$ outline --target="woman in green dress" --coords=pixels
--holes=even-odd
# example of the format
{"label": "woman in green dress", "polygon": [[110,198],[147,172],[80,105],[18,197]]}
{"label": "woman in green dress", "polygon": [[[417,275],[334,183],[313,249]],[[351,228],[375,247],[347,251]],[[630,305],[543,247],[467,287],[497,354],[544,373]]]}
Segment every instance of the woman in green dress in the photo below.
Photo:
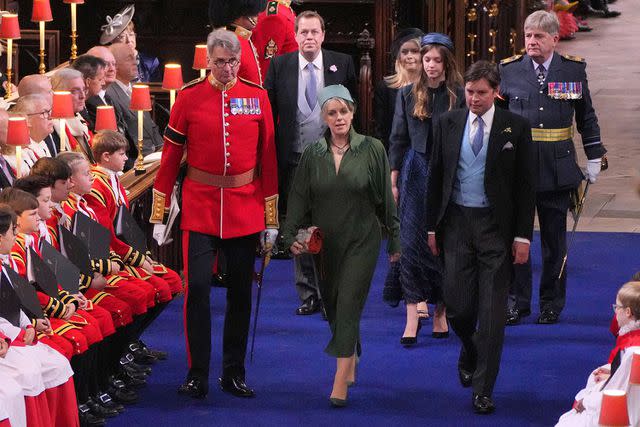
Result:
{"label": "woman in green dress", "polygon": [[320,275],[319,286],[333,337],[324,351],[337,358],[337,368],[330,400],[333,406],[346,406],[347,387],[355,382],[355,362],[360,353],[360,319],[369,290],[380,248],[382,238],[381,225],[385,229],[388,240],[387,251],[391,261],[397,261],[400,252],[399,222],[391,189],[389,164],[384,146],[378,139],[356,133],[351,126],[355,109],[354,102],[348,90],[342,84],[322,88],[317,97],[328,129],[325,137],[307,147],[300,160],[289,196],[286,222],[283,233],[284,242],[295,256],[305,252],[304,246],[295,240],[298,230],[312,225],[320,228],[324,234],[322,254],[317,258]]}

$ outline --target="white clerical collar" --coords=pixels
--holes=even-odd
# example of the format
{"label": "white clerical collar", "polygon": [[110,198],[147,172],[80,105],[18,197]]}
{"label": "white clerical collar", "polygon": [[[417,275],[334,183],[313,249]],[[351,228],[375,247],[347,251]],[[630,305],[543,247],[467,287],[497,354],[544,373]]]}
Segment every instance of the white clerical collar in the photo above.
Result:
{"label": "white clerical collar", "polygon": [[314,67],[318,70],[322,70],[323,68],[323,58],[322,51],[321,49],[317,57],[312,61],[308,61],[303,55],[299,53],[299,66],[300,70],[301,70],[305,69],[310,62],[314,64]]}

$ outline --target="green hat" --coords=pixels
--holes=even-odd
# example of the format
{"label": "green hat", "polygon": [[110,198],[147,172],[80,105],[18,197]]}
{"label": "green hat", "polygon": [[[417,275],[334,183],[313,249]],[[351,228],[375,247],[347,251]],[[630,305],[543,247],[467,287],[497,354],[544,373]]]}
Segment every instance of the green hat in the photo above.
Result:
{"label": "green hat", "polygon": [[322,88],[318,94],[317,98],[319,106],[322,108],[327,101],[332,98],[340,98],[348,102],[355,103],[348,89],[344,86],[339,84],[340,85],[332,85]]}

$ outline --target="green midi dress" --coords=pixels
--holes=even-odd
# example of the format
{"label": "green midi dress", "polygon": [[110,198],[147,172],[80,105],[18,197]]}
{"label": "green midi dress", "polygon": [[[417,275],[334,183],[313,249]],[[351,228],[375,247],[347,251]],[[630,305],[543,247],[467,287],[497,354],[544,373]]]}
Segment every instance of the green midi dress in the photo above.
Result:
{"label": "green midi dress", "polygon": [[319,288],[333,337],[324,351],[335,357],[350,357],[356,352],[360,354],[359,324],[379,253],[383,228],[388,238],[387,252],[391,254],[400,251],[399,232],[399,222],[391,189],[389,164],[384,147],[379,140],[358,134],[352,129],[350,133],[350,149],[344,154],[337,175],[333,157],[326,137],[309,146],[303,153],[294,178],[288,200],[286,222],[283,228],[283,239],[288,248],[294,242],[298,229],[313,225],[318,227],[324,232],[323,251],[316,257],[317,267],[320,273]]}

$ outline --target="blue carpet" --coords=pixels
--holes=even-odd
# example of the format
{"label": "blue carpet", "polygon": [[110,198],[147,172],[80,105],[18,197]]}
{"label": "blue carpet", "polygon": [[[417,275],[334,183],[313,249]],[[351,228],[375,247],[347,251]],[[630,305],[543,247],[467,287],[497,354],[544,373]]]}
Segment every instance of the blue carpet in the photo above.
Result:
{"label": "blue carpet", "polygon": [[[424,326],[416,348],[404,349],[398,343],[406,321],[403,306],[394,309],[382,303],[381,292],[387,263],[381,256],[362,321],[363,356],[357,372],[357,384],[350,390],[348,408],[330,409],[328,399],[336,362],[322,351],[329,338],[328,327],[319,316],[301,317],[293,315],[298,300],[292,282],[292,263],[285,261],[273,261],[266,275],[254,363],[247,363],[247,383],[256,389],[256,399],[238,399],[222,393],[216,385],[221,363],[221,335],[225,295],[222,289],[212,290],[213,329],[214,333],[210,393],[204,401],[196,401],[177,395],[176,390],[187,372],[182,329],[182,299],[175,300],[145,333],[144,340],[148,345],[171,352],[168,360],[157,363],[146,387],[140,391],[140,402],[127,408],[126,412],[109,422],[110,426],[306,425],[317,426],[353,425],[384,426],[397,425],[480,426],[550,426],[571,406],[575,393],[581,388],[590,370],[605,362],[613,342],[608,327],[616,291],[640,266],[636,250],[640,245],[640,234],[606,233],[578,233],[570,256],[567,306],[558,325],[535,325],[537,297],[533,305],[534,313],[520,326],[508,328],[500,373],[494,394],[497,410],[491,417],[472,414],[470,391],[459,386],[456,368],[460,342],[453,335],[444,341],[430,338],[430,324]],[[540,271],[539,240],[536,236],[533,248],[535,295]]]}

